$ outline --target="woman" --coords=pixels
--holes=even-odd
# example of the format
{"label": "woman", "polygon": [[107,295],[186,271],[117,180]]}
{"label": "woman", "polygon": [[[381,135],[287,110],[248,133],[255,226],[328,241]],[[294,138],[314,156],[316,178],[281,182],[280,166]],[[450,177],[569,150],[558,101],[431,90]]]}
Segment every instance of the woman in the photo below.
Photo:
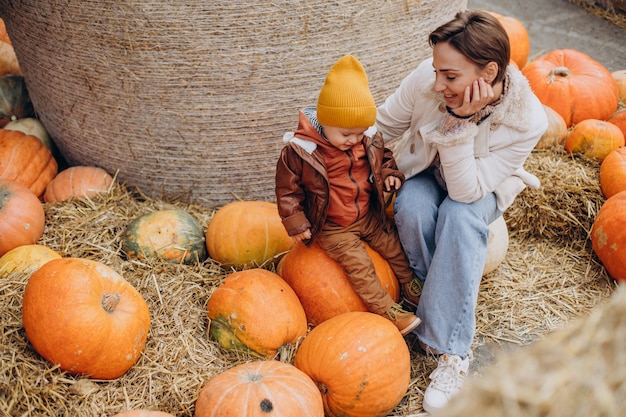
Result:
{"label": "woman", "polygon": [[468,10],[457,14],[454,19],[433,31],[428,37],[433,55],[403,80],[399,88],[378,108],[377,127],[386,140],[398,139],[393,148],[398,166],[408,179],[395,198],[394,214],[401,241],[414,271],[424,284],[416,315],[422,319],[422,325],[415,330],[420,345],[426,352],[439,355],[437,367],[430,376],[431,381],[424,395],[423,408],[430,413],[442,408],[460,389],[468,369],[475,330],[475,310],[482,273],[487,253],[488,225],[499,217],[526,185],[539,187],[539,179],[523,170],[523,164],[548,126],[544,109],[519,70],[510,65],[510,48],[508,36],[498,20],[484,11]]}

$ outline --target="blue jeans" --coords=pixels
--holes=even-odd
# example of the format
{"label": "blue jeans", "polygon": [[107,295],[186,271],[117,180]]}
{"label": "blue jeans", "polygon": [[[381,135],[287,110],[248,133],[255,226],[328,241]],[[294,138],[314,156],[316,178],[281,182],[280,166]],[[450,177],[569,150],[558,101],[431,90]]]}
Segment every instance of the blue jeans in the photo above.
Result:
{"label": "blue jeans", "polygon": [[438,184],[432,174],[425,172],[407,180],[397,194],[394,205],[394,216],[401,242],[414,272],[424,283],[423,290],[416,313],[423,323],[414,331],[422,343],[443,353],[464,356],[469,353],[475,332],[475,311],[480,283],[487,255],[488,225],[503,213],[497,208],[495,194],[491,193],[482,200],[468,204],[452,200]]}

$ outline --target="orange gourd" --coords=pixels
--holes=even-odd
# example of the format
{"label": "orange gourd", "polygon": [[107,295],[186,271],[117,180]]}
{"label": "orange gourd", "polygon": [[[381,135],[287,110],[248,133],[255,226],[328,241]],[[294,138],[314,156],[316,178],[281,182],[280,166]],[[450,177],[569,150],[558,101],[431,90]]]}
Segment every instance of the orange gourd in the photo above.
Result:
{"label": "orange gourd", "polygon": [[326,417],[360,417],[387,416],[400,402],[406,393],[409,385],[411,368],[410,355],[406,342],[395,326],[388,320],[378,315],[367,312],[349,312],[334,317],[313,328],[301,344],[294,358],[294,365],[312,378],[319,388],[323,399]]}
{"label": "orange gourd", "polygon": [[619,110],[612,115],[607,121],[615,125],[621,130],[625,137],[626,137],[626,108]]}
{"label": "orange gourd", "polygon": [[256,268],[232,273],[224,281],[212,294],[207,304],[207,316],[210,321],[209,328],[210,337],[225,349],[242,350],[268,358],[273,357],[282,346],[294,344],[306,335],[307,325],[305,312],[297,296],[287,283],[274,273],[264,269]]}
{"label": "orange gourd", "polygon": [[625,145],[624,135],[618,127],[606,121],[594,119],[586,119],[575,125],[569,133],[565,143],[565,147],[566,151],[572,154],[580,154],[590,158],[602,160],[612,151]]}
{"label": "orange gourd", "polygon": [[58,173],[47,185],[43,198],[45,202],[59,202],[67,200],[74,197],[79,198],[92,197],[100,193],[107,192],[113,181],[112,176],[102,168],[91,166],[72,166]]}
{"label": "orange gourd", "polygon": [[97,261],[77,258],[62,258],[48,261],[31,276],[25,288],[22,309],[22,318],[27,337],[37,352],[50,363],[59,365],[61,370],[74,374],[83,374],[98,379],[113,379],[122,375],[135,364],[144,349],[150,324],[148,306],[138,291],[113,269]]}
{"label": "orange gourd", "polygon": [[324,417],[324,410],[319,390],[310,377],[292,365],[274,360],[255,361],[238,365],[215,376],[203,386],[199,394],[195,406],[195,417],[261,417],[270,416],[293,417]]}
{"label": "orange gourd", "polygon": [[621,191],[607,199],[603,204],[597,214],[592,225],[591,234],[592,248],[612,278],[619,281],[626,281],[626,229],[624,226],[626,223],[626,191]]}
{"label": "orange gourd", "polygon": [[38,269],[44,264],[53,259],[58,259],[62,257],[59,254],[46,246],[35,244],[28,244],[19,246],[9,251],[0,257],[0,278],[5,277],[10,273],[16,272],[25,274],[33,272]]}
{"label": "orange gourd", "polygon": [[600,168],[599,180],[602,192],[605,198],[607,199],[620,192],[626,190],[626,147],[621,147],[609,153],[602,162]]}
{"label": "orange gourd", "polygon": [[41,203],[37,197],[28,189],[20,184],[0,178],[0,256],[2,256],[11,250],[22,245],[35,244],[43,235],[45,224],[45,213]]}
{"label": "orange gourd", "polygon": [[237,201],[225,205],[215,212],[207,228],[206,235],[206,243],[209,255],[213,259],[226,267],[234,267],[239,268],[260,266],[290,249],[293,244],[283,225],[275,203],[259,201]]}
{"label": "orange gourd", "polygon": [[543,105],[543,107],[546,113],[548,121],[548,127],[534,148],[538,150],[554,148],[556,146],[564,146],[567,137],[569,132],[567,125],[563,117],[549,106]]}
{"label": "orange gourd", "polygon": [[620,99],[623,104],[626,104],[626,70],[620,70],[612,72],[612,75],[618,86],[619,94]]}
{"label": "orange gourd", "polygon": [[122,250],[128,259],[146,260],[151,258],[158,259],[171,263],[192,264],[206,260],[207,255],[203,229],[198,221],[189,213],[180,209],[171,209],[167,210],[158,210],[138,216],[129,223],[122,237]]}
{"label": "orange gourd", "polygon": [[530,53],[530,39],[527,31],[523,23],[517,18],[510,16],[505,16],[492,11],[487,11],[492,15],[498,19],[498,20],[504,28],[508,36],[511,50],[511,61],[513,61],[519,69],[523,68],[526,64]]}
{"label": "orange gourd", "polygon": [[[297,243],[281,260],[277,267],[277,273],[293,288],[303,306],[306,313],[308,322],[312,325],[318,325],[326,320],[339,314],[354,311],[364,312],[368,311],[362,300],[352,287],[342,267],[338,264],[315,242],[310,248],[301,243]],[[391,268],[386,260],[366,244],[366,247],[382,285],[395,301],[399,301],[399,284]]]}
{"label": "orange gourd", "polygon": [[48,183],[56,176],[58,169],[57,163],[48,147],[47,147],[35,136],[27,135],[20,131],[14,130],[0,129],[0,178],[5,179],[19,183],[30,189],[37,197],[41,197]]}
{"label": "orange gourd", "polygon": [[563,117],[568,127],[577,124],[586,119],[593,119],[606,120],[617,110],[619,99],[619,94],[617,85],[610,72],[602,65],[584,53],[571,49],[561,49],[552,51],[532,61],[523,68],[522,72],[528,80],[531,87],[541,102],[553,109]]}

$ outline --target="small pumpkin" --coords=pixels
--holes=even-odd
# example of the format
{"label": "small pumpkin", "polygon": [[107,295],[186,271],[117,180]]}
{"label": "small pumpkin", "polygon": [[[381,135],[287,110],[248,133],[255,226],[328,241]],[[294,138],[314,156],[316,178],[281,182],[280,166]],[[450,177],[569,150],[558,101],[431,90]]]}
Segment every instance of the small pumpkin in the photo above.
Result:
{"label": "small pumpkin", "polygon": [[29,244],[19,246],[7,252],[0,257],[0,278],[5,277],[9,274],[15,272],[26,274],[32,273],[48,261],[61,258],[59,254],[46,246],[37,244]]}
{"label": "small pumpkin", "polygon": [[150,322],[148,306],[138,291],[113,269],[97,261],[77,258],[62,258],[49,261],[32,274],[25,288],[22,306],[22,318],[27,337],[37,352],[50,363],[59,365],[61,370],[74,374],[82,374],[97,379],[114,379],[124,374],[135,364],[144,348],[147,339]]}
{"label": "small pumpkin", "polygon": [[206,235],[206,243],[209,255],[213,259],[226,267],[234,267],[239,268],[260,266],[290,249],[293,244],[283,225],[275,203],[259,201],[237,201],[225,205],[215,212],[207,228]]}
{"label": "small pumpkin", "polygon": [[42,205],[38,198],[28,189],[20,184],[0,178],[0,256],[4,255],[11,250],[23,245],[36,244],[43,234],[45,225],[45,213]]}
{"label": "small pumpkin", "polygon": [[617,84],[619,92],[619,96],[622,103],[626,105],[626,69],[619,70],[611,73],[613,77]]}
{"label": "small pumpkin", "polygon": [[545,110],[548,122],[548,127],[534,148],[538,150],[549,149],[558,146],[564,146],[567,137],[569,133],[568,127],[563,117],[549,106],[543,105],[544,110]]}
{"label": "small pumpkin", "polygon": [[501,263],[505,260],[507,252],[508,252],[509,240],[508,228],[503,216],[500,216],[489,225],[488,247],[488,251],[482,275],[486,275],[496,270]]}
{"label": "small pumpkin", "polygon": [[67,200],[71,198],[79,198],[92,197],[100,193],[107,192],[113,181],[112,176],[102,168],[93,166],[72,166],[58,173],[47,185],[43,198],[45,202],[59,202]]}
{"label": "small pumpkin", "polygon": [[20,131],[15,131],[4,129],[0,129],[0,177],[9,180],[19,183],[30,189],[37,197],[41,197],[47,185],[56,175],[58,171],[58,164],[47,147],[35,136],[27,135]]}
{"label": "small pumpkin", "polygon": [[517,18],[511,16],[507,16],[491,11],[487,11],[499,21],[504,28],[508,36],[511,50],[511,59],[516,65],[520,69],[526,65],[530,52],[530,39],[527,31],[523,23]]}
{"label": "small pumpkin", "polygon": [[[362,300],[351,286],[349,279],[341,266],[337,263],[316,243],[308,247],[299,241],[279,262],[276,271],[294,290],[303,306],[309,323],[315,326],[334,316],[351,311],[368,311]],[[399,284],[388,262],[379,254],[366,244],[366,248],[371,258],[378,277],[383,287],[397,303],[400,293]]]}
{"label": "small pumpkin", "polygon": [[534,92],[541,102],[553,109],[562,116],[568,127],[577,124],[586,119],[593,119],[606,120],[617,110],[619,99],[619,93],[617,85],[610,72],[601,64],[586,54],[573,49],[561,49],[550,51],[527,64],[522,70]]}
{"label": "small pumpkin", "polygon": [[139,409],[135,410],[131,410],[118,413],[112,417],[176,417],[172,414],[160,411],[155,411],[144,409]]}
{"label": "small pumpkin", "polygon": [[209,327],[210,337],[226,349],[247,351],[268,358],[273,357],[282,346],[294,344],[307,333],[307,325],[305,312],[297,296],[287,283],[274,273],[265,269],[256,268],[231,273],[212,294],[207,304],[207,316],[210,322]]}
{"label": "small pumpkin", "polygon": [[410,380],[411,366],[409,351],[405,340],[390,321],[378,315],[367,312],[348,312],[329,319],[312,329],[300,346],[294,358],[294,365],[312,378],[319,388],[323,399],[326,417],[358,417],[387,416],[399,403],[407,392]]}
{"label": "small pumpkin", "polygon": [[620,192],[626,190],[626,147],[621,147],[609,153],[602,162],[600,168],[599,180],[601,189],[604,196],[607,199]]}
{"label": "small pumpkin", "polygon": [[622,191],[608,198],[602,205],[594,220],[591,231],[591,236],[592,248],[604,266],[611,277],[616,280],[626,282],[626,229],[623,224],[626,224],[626,191]]}
{"label": "small pumpkin", "polygon": [[619,110],[612,115],[607,121],[615,125],[621,130],[625,137],[626,137],[626,108]]}
{"label": "small pumpkin", "polygon": [[624,135],[618,127],[607,121],[592,119],[586,119],[574,126],[569,133],[565,143],[565,150],[571,154],[580,154],[590,158],[602,160],[612,151],[625,145]]}
{"label": "small pumpkin", "polygon": [[31,117],[35,117],[34,109],[22,75],[5,75],[0,77],[0,128],[4,127],[9,122],[17,119]]}
{"label": "small pumpkin", "polygon": [[138,216],[129,223],[122,238],[122,249],[128,259],[146,260],[152,258],[158,258],[170,263],[192,264],[206,260],[207,255],[203,229],[199,222],[189,213],[180,209],[169,209],[165,210],[158,210]]}
{"label": "small pumpkin", "polygon": [[273,360],[248,362],[231,368],[215,376],[206,383],[199,393],[195,405],[194,417],[261,417],[270,416],[293,417],[324,417],[324,409],[320,392],[312,380],[304,373],[290,364]]}

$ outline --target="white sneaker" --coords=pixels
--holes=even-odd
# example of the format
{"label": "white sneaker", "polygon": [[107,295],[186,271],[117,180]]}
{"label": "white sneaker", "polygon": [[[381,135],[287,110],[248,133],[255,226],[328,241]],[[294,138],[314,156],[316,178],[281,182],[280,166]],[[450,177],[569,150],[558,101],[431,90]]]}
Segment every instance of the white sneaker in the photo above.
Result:
{"label": "white sneaker", "polygon": [[465,377],[468,373],[469,363],[472,355],[471,354],[464,358],[454,355],[442,354],[438,360],[438,366],[430,375],[431,382],[424,393],[423,408],[427,413],[433,413],[443,408],[448,404],[449,400],[459,392],[462,387]]}

